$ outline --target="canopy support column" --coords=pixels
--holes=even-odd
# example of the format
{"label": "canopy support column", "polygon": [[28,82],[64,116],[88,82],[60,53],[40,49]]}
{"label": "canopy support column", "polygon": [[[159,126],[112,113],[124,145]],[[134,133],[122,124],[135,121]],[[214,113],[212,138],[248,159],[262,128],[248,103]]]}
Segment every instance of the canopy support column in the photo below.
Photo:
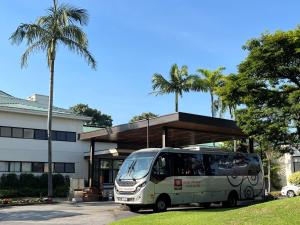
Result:
{"label": "canopy support column", "polygon": [[164,147],[168,147],[168,128],[167,127],[163,127],[162,132],[162,145],[163,149]]}
{"label": "canopy support column", "polygon": [[94,160],[95,144],[95,140],[93,139],[91,139],[90,148],[89,165],[89,177],[88,175],[89,179],[88,179],[89,181],[89,187],[93,187],[94,185]]}

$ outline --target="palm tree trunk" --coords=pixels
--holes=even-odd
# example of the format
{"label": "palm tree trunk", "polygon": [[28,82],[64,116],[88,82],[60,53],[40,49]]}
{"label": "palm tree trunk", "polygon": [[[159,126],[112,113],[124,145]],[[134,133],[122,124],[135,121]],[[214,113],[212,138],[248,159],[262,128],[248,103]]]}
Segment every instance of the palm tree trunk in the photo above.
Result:
{"label": "palm tree trunk", "polygon": [[178,112],[178,92],[176,92],[175,95],[175,112]]}
{"label": "palm tree trunk", "polygon": [[47,128],[48,142],[48,198],[52,198],[53,196],[52,174],[52,115],[53,101],[53,97],[54,69],[54,59],[51,59],[50,70],[50,80],[49,95],[48,114]]}
{"label": "palm tree trunk", "polygon": [[214,102],[214,98],[212,92],[210,92],[211,98],[211,113],[213,118],[214,116],[214,104],[213,106]]}

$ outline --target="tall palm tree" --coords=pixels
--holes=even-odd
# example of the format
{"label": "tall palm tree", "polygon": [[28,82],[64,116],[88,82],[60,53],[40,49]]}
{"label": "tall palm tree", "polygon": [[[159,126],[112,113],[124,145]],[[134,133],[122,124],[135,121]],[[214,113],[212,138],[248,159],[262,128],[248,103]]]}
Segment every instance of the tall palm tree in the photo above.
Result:
{"label": "tall palm tree", "polygon": [[38,18],[35,23],[27,24],[22,23],[17,28],[10,38],[13,44],[19,45],[24,39],[28,47],[21,58],[21,68],[27,65],[29,55],[40,50],[46,53],[50,75],[50,83],[47,126],[48,144],[48,196],[50,199],[53,195],[52,184],[52,119],[53,97],[53,92],[54,72],[57,49],[58,45],[61,44],[67,46],[72,51],[84,57],[90,66],[95,69],[96,67],[96,61],[88,50],[88,40],[85,33],[83,31],[78,25],[87,25],[88,19],[88,14],[86,10],[68,5],[62,4],[58,6],[57,4],[57,0],[53,0],[53,7],[50,7],[47,11],[47,15]]}
{"label": "tall palm tree", "polygon": [[191,89],[195,91],[209,92],[211,101],[211,113],[212,117],[216,117],[216,111],[218,106],[218,102],[215,99],[216,90],[219,85],[220,82],[223,75],[222,74],[223,70],[225,70],[225,67],[219,67],[218,69],[211,71],[213,70],[203,69],[198,69],[197,72],[200,73],[200,76],[193,76],[194,81],[193,82]]}
{"label": "tall palm tree", "polygon": [[192,76],[189,76],[188,72],[188,68],[185,64],[179,69],[177,65],[178,64],[173,64],[171,67],[169,74],[170,78],[170,80],[166,80],[161,74],[155,73],[152,78],[152,88],[154,92],[151,92],[156,95],[161,95],[173,93],[175,94],[175,111],[178,112],[178,100],[179,96],[182,97],[183,92],[189,92],[192,82],[193,81]]}

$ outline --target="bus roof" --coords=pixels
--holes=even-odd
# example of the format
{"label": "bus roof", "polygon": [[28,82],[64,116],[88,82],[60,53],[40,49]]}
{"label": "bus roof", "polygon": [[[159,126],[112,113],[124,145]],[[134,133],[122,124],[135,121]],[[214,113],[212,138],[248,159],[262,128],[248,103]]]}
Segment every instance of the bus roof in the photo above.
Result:
{"label": "bus roof", "polygon": [[[192,149],[186,148],[188,149],[182,148],[176,148],[167,147],[163,148],[149,148],[141,149],[137,151],[135,151],[135,153],[140,152],[168,152],[179,153],[177,152],[184,153],[199,153],[216,154],[232,154],[241,153],[239,152],[235,152],[223,151],[225,150],[214,148],[216,149],[210,148],[203,148],[199,150],[200,149]],[[253,154],[257,155],[254,153],[243,153],[246,154]]]}

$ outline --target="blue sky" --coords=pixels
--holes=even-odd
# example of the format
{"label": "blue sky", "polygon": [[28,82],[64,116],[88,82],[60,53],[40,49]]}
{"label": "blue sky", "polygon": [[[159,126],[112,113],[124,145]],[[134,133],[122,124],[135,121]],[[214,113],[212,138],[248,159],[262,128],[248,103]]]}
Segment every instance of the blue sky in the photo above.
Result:
{"label": "blue sky", "polygon": [[[151,76],[157,72],[167,76],[171,65],[176,62],[179,66],[186,64],[192,74],[198,68],[214,69],[220,66],[226,66],[226,73],[236,72],[237,65],[245,58],[246,54],[241,47],[249,38],[256,37],[266,31],[272,32],[279,29],[286,30],[295,28],[300,22],[300,1],[282,1],[278,0],[268,1],[212,0],[208,1],[186,0],[154,0],[150,1],[142,0],[88,0],[84,1],[74,0],[59,1],[88,9],[90,16],[90,24],[84,29],[89,37],[90,49],[99,64],[96,71],[91,70],[81,58],[62,47],[59,48],[57,59],[55,83],[55,105],[66,108],[78,103],[85,103],[100,110],[104,113],[112,115],[114,125],[127,122],[132,116],[143,112],[150,111],[161,115],[174,112],[174,95],[156,97],[149,94],[151,90]],[[31,56],[28,68],[20,69],[20,57],[26,46],[12,46],[8,38],[20,23],[33,22],[39,16],[44,14],[46,8],[52,4],[51,0],[12,0],[1,2],[0,67],[0,89],[18,97],[25,98],[33,93],[48,94],[49,73],[46,63],[46,56],[41,53]],[[180,99],[179,106],[180,111],[205,115],[210,115],[210,105],[208,95],[203,93],[187,93]]]}

